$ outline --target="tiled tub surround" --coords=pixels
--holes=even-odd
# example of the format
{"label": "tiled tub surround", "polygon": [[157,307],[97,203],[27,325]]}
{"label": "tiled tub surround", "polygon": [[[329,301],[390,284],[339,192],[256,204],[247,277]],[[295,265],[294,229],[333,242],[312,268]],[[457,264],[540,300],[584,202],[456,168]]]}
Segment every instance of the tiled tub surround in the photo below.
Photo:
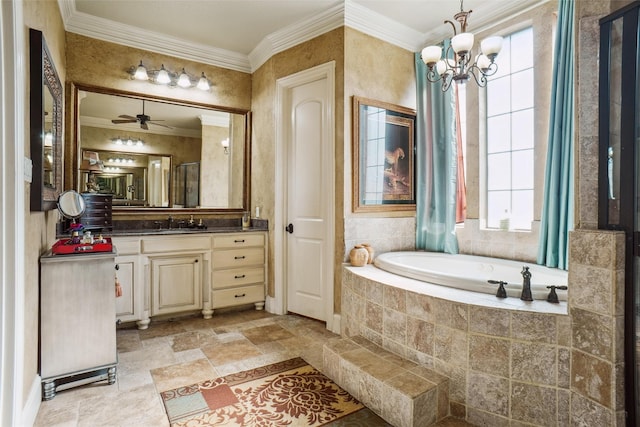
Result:
{"label": "tiled tub surround", "polygon": [[594,425],[603,426],[624,426],[624,403],[623,386],[624,364],[622,351],[623,331],[624,233],[593,230],[578,230],[570,233],[569,303],[554,304],[538,301],[527,303],[515,298],[497,301],[496,297],[447,288],[389,274],[371,267],[344,267],[342,289],[342,337],[362,336],[389,351],[450,378],[450,414],[477,425],[504,426],[524,423],[540,426]]}
{"label": "tiled tub surround", "polygon": [[[392,275],[373,268],[345,267],[343,278],[343,336],[360,335],[394,353],[448,377],[450,381],[449,399],[451,415],[466,419],[473,424],[497,426],[508,425],[510,419],[546,426],[567,425],[569,402],[569,364],[570,326],[565,304],[554,305],[544,302],[525,303],[513,298],[498,302],[502,304],[512,303],[512,309],[502,309],[491,307],[492,296],[446,288]],[[524,311],[532,305],[545,305],[556,313],[540,313]],[[473,304],[461,302],[465,295],[472,298]],[[457,301],[446,300],[448,294],[452,294]]]}

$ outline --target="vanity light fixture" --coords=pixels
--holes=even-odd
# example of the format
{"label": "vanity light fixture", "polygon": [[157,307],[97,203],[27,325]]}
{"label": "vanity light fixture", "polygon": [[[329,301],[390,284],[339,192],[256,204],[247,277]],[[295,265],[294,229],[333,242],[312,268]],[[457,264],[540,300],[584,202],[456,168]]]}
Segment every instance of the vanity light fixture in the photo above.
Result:
{"label": "vanity light fixture", "polygon": [[152,70],[144,66],[141,60],[139,65],[130,67],[128,73],[131,79],[151,82],[157,84],[173,87],[190,88],[195,87],[206,92],[210,90],[211,84],[203,72],[200,77],[193,76],[186,72],[185,68],[182,68],[181,72],[177,73],[172,72],[166,69],[162,63],[160,70]]}
{"label": "vanity light fixture", "polygon": [[124,138],[125,139],[118,137],[114,139],[112,139],[112,142],[116,145],[125,145],[131,147],[133,146],[140,147],[144,146],[144,142],[140,139]]}
{"label": "vanity light fixture", "polygon": [[228,148],[230,143],[228,138],[227,138],[223,140],[222,139],[221,144],[224,149],[224,154],[227,155],[229,154]]}
{"label": "vanity light fixture", "polygon": [[497,72],[497,65],[494,61],[501,49],[503,40],[500,36],[492,36],[485,39],[481,42],[481,52],[473,59],[472,51],[474,43],[474,34],[467,32],[467,20],[472,11],[463,11],[463,0],[460,1],[460,12],[454,15],[454,19],[460,24],[460,33],[457,33],[455,24],[448,19],[443,22],[448,23],[453,27],[454,35],[451,40],[451,44],[444,52],[443,59],[443,48],[439,46],[428,46],[423,49],[421,55],[423,61],[428,67],[426,78],[433,83],[443,80],[442,91],[447,91],[452,82],[464,83],[473,77],[479,87],[485,87],[487,83],[487,76],[491,76]]}
{"label": "vanity light fixture", "polygon": [[45,132],[44,139],[44,146],[47,147],[52,147],[53,145],[53,136],[52,132]]}

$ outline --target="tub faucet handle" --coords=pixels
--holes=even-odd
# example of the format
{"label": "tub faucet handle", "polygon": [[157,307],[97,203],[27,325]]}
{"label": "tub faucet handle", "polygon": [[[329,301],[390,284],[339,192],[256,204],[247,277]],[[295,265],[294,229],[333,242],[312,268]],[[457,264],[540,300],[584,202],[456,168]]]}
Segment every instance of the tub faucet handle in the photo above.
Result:
{"label": "tub faucet handle", "polygon": [[493,280],[488,280],[488,283],[493,284],[497,284],[499,285],[498,289],[496,293],[496,297],[501,298],[507,298],[507,294],[505,289],[504,287],[507,283],[508,282]]}
{"label": "tub faucet handle", "polygon": [[557,286],[553,285],[551,286],[547,286],[547,288],[551,290],[550,291],[547,298],[547,302],[554,303],[559,303],[559,300],[556,291],[556,289],[563,290],[565,290],[569,288],[566,286]]}

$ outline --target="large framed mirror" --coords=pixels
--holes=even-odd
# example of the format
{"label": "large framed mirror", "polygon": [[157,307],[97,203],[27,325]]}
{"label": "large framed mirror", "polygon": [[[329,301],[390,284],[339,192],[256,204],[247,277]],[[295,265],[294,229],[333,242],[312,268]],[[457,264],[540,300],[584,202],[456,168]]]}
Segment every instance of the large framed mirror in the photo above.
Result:
{"label": "large framed mirror", "polygon": [[62,190],[63,121],[63,89],[41,31],[30,28],[30,148],[33,167],[32,172],[30,207],[32,211],[43,211],[56,209],[58,198]]}
{"label": "large framed mirror", "polygon": [[73,88],[75,102],[75,189],[81,192],[95,192],[113,194],[113,213],[159,213],[180,211],[207,212],[242,212],[248,208],[250,193],[250,113],[245,111],[154,97],[128,92],[75,84]]}

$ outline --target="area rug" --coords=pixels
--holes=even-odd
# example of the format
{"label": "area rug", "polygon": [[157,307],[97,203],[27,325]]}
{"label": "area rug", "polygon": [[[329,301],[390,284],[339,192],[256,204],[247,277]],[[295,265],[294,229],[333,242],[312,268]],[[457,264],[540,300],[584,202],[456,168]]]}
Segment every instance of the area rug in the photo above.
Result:
{"label": "area rug", "polygon": [[[362,410],[364,406],[330,379],[318,371],[301,358],[295,358],[289,360],[242,372],[163,392],[161,394],[170,423],[173,427],[236,426],[290,426],[323,426],[329,424],[342,424],[344,417]],[[367,409],[355,418],[368,417]]]}

